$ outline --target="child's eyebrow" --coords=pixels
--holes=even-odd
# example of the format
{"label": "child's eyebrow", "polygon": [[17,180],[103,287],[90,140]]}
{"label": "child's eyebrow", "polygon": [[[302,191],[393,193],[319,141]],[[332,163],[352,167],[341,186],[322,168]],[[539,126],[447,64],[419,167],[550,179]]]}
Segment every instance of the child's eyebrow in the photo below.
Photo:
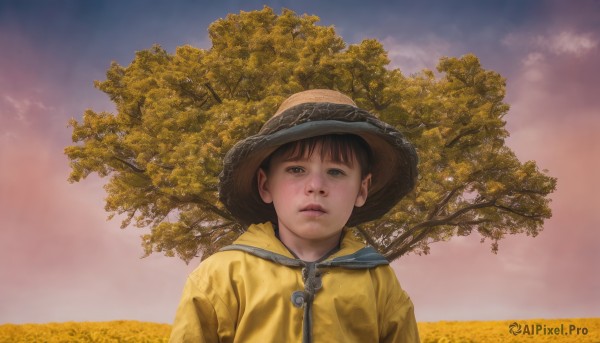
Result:
{"label": "child's eyebrow", "polygon": [[[331,163],[335,164],[344,165],[348,167],[353,167],[354,164],[350,161],[345,161],[328,158],[325,158],[321,160],[324,162]],[[296,157],[292,156],[281,160],[281,162],[287,163],[288,162],[304,162],[309,160],[309,158],[304,156],[300,157]]]}
{"label": "child's eyebrow", "polygon": [[353,161],[344,161],[338,160],[340,161],[332,160],[326,160],[327,162],[339,165],[344,165],[344,166],[352,168],[355,165],[351,162]]}

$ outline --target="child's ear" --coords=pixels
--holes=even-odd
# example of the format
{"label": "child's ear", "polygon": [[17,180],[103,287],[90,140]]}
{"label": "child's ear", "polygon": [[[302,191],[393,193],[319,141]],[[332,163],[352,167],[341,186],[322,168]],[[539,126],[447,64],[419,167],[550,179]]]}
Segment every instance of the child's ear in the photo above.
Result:
{"label": "child's ear", "polygon": [[267,186],[267,175],[265,171],[261,168],[259,168],[257,172],[258,188],[259,194],[264,203],[272,203],[273,200],[269,190]]}
{"label": "child's ear", "polygon": [[356,207],[360,207],[364,205],[367,199],[368,194],[368,190],[370,186],[371,182],[371,173],[370,173],[364,177],[361,182],[358,194],[356,199],[355,204]]}

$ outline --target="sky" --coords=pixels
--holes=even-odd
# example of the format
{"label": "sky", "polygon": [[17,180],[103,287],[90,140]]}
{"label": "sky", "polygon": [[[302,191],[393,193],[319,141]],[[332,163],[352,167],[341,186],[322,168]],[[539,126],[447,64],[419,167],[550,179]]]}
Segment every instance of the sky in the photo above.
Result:
{"label": "sky", "polygon": [[119,229],[119,219],[109,220],[104,210],[105,180],[94,175],[76,184],[67,183],[70,167],[62,150],[72,142],[68,119],[80,119],[86,109],[114,111],[114,106],[105,94],[94,88],[93,80],[103,80],[111,61],[128,66],[137,51],[159,44],[170,52],[184,44],[209,49],[208,24],[233,12],[259,10],[266,4],[279,13],[284,8],[321,17],[320,25],[332,26],[349,45],[370,37],[382,41],[391,61],[390,68],[400,68],[406,76],[425,68],[434,69],[440,57],[475,53],[485,68],[499,72],[507,81],[506,102],[512,107],[505,118],[510,135],[506,142],[522,162],[532,160],[558,180],[558,188],[551,196],[553,214],[538,237],[511,236],[501,241],[498,254],[491,253],[489,242],[481,244],[477,234],[431,245],[430,255],[407,255],[392,264],[399,281],[414,301],[417,321],[464,320],[501,320],[600,317],[600,150],[600,1],[369,1],[223,1],[218,4],[200,1],[22,1],[0,0],[0,323],[38,323],[72,321],[135,320],[171,323],[187,275],[198,265],[199,259],[190,263],[156,254],[144,259],[139,236],[146,231],[135,228]]}

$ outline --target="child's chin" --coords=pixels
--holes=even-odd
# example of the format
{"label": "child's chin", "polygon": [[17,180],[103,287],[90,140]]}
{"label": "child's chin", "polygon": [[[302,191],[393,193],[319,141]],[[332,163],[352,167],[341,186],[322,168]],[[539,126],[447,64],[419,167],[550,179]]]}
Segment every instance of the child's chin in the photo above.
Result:
{"label": "child's chin", "polygon": [[341,228],[338,230],[322,225],[318,225],[312,224],[314,225],[308,225],[304,226],[298,230],[296,234],[300,237],[304,239],[316,241],[322,240],[326,240],[340,233],[341,232]]}

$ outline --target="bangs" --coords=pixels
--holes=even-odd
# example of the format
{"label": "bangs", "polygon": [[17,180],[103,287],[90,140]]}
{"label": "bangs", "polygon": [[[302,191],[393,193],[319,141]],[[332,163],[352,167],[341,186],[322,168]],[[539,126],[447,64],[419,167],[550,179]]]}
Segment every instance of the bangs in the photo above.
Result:
{"label": "bangs", "polygon": [[318,147],[321,160],[322,162],[327,158],[334,162],[344,164],[351,167],[357,162],[361,169],[361,176],[364,177],[370,172],[371,154],[368,144],[359,136],[348,134],[330,134],[332,135],[317,136],[291,142],[281,146],[265,160],[262,166],[266,171],[271,160],[274,156],[280,157],[284,160],[289,161],[304,159],[309,159]]}

